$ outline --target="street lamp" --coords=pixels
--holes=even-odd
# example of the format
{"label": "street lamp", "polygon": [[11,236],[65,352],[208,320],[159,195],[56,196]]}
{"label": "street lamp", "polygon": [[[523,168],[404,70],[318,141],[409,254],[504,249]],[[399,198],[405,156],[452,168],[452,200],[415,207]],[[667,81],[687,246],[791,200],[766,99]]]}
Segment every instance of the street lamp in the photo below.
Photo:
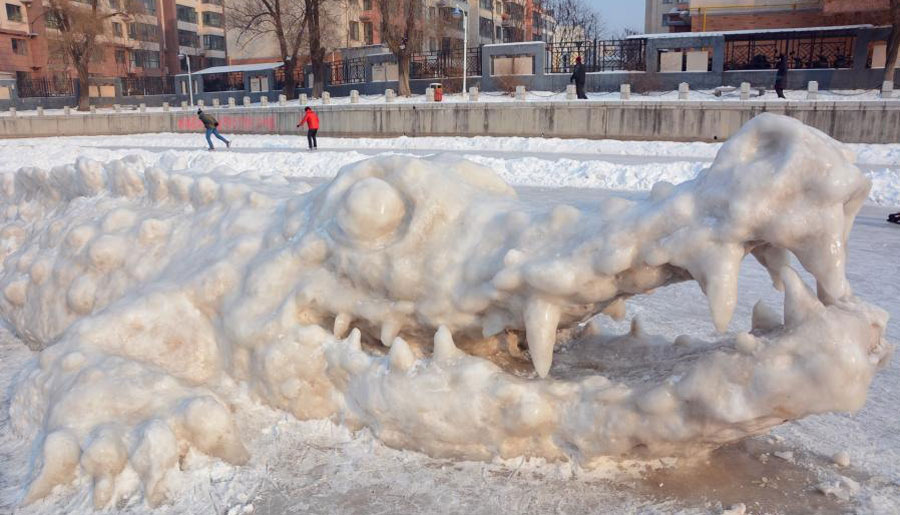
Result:
{"label": "street lamp", "polygon": [[190,106],[192,107],[194,106],[193,95],[193,84],[189,56],[179,53],[178,55],[179,59],[185,59],[187,66],[188,73],[189,91]]}
{"label": "street lamp", "polygon": [[467,42],[468,22],[467,17],[467,11],[460,8],[458,4],[454,6],[453,14],[454,18],[462,17],[464,28],[464,42],[462,55],[463,65],[463,73],[462,90],[463,98],[465,98],[467,87],[467,51],[468,47]]}

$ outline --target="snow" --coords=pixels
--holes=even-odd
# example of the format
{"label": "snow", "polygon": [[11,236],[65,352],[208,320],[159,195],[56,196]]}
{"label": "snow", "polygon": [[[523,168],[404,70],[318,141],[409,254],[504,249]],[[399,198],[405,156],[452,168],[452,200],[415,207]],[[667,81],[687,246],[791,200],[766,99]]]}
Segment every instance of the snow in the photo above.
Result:
{"label": "snow", "polygon": [[[24,366],[24,346],[18,345],[11,361],[18,368],[42,372],[23,375],[17,382],[11,415],[18,428],[16,435],[5,435],[14,442],[34,436],[45,419],[52,438],[39,454],[67,458],[52,461],[55,468],[44,473],[38,458],[34,471],[40,470],[30,491],[40,494],[52,482],[66,483],[74,475],[74,490],[58,488],[48,500],[35,502],[28,510],[50,509],[74,494],[77,503],[71,511],[86,510],[100,499],[136,510],[169,497],[174,511],[201,511],[211,503],[237,510],[274,500],[282,485],[268,485],[269,465],[281,453],[298,446],[307,448],[316,458],[306,465],[306,457],[287,460],[280,469],[279,479],[291,481],[287,492],[328,492],[326,497],[287,501],[298,511],[322,511],[336,499],[343,499],[345,510],[354,511],[363,498],[394,511],[401,505],[408,511],[434,511],[435,506],[449,506],[447,495],[462,506],[481,506],[476,512],[494,506],[503,511],[547,511],[556,507],[619,506],[632,512],[646,502],[601,485],[596,493],[598,477],[605,481],[622,474],[603,472],[620,467],[601,457],[590,464],[594,469],[581,470],[579,464],[559,465],[514,458],[527,443],[519,440],[547,430],[546,410],[556,411],[573,402],[589,411],[595,393],[604,391],[604,385],[596,383],[597,364],[608,362],[610,382],[635,389],[635,399],[623,401],[623,409],[631,403],[645,416],[666,418],[659,431],[691,430],[674,422],[671,397],[657,390],[638,392],[634,385],[651,382],[665,385],[667,377],[674,377],[665,364],[658,370],[645,366],[642,372],[652,377],[636,381],[615,368],[616,361],[591,346],[569,344],[556,352],[547,385],[520,371],[511,373],[505,367],[461,352],[472,352],[464,327],[468,317],[457,316],[433,337],[434,355],[430,358],[431,333],[419,337],[412,329],[401,329],[402,339],[392,339],[395,329],[373,323],[368,312],[342,318],[338,312],[331,324],[325,316],[324,332],[312,326],[295,335],[296,319],[306,323],[323,315],[298,309],[303,301],[327,304],[344,295],[352,297],[354,288],[386,288],[402,298],[410,286],[379,278],[377,260],[364,267],[354,251],[341,248],[351,242],[370,252],[381,252],[398,227],[418,227],[424,205],[447,217],[458,202],[478,204],[479,211],[462,211],[468,234],[454,236],[455,244],[439,246],[446,260],[464,252],[458,247],[465,238],[478,238],[477,247],[491,244],[484,234],[515,234],[515,226],[500,226],[493,230],[472,230],[490,222],[489,214],[506,211],[510,193],[489,171],[439,157],[422,162],[399,156],[346,169],[334,184],[312,192],[320,200],[310,212],[290,199],[309,188],[300,183],[285,183],[278,174],[238,173],[223,167],[217,159],[232,159],[237,153],[207,154],[192,152],[201,158],[193,161],[185,152],[160,155],[147,151],[149,168],[133,158],[98,166],[87,161],[43,175],[38,171],[25,172],[13,182],[28,200],[16,202],[18,213],[37,223],[27,228],[29,244],[21,242],[22,232],[10,227],[4,234],[6,248],[35,249],[34,253],[16,251],[17,261],[4,271],[3,288],[5,299],[0,308],[20,334],[38,348],[58,334],[62,338],[42,353],[39,362]],[[849,190],[857,197],[864,181],[848,163],[852,156],[819,134],[802,130],[779,132],[777,126],[759,126],[748,128],[743,142],[724,149],[718,163],[698,181],[675,187],[658,185],[647,200],[619,200],[603,196],[587,210],[576,196],[571,208],[554,208],[552,199],[542,203],[526,197],[521,201],[531,207],[521,208],[527,226],[539,229],[546,224],[562,224],[557,235],[540,244],[565,249],[564,255],[574,255],[573,248],[557,243],[574,226],[568,221],[577,212],[591,221],[567,237],[573,240],[613,241],[616,234],[600,234],[611,220],[628,220],[616,209],[634,209],[651,219],[654,212],[664,221],[642,221],[622,234],[642,234],[636,240],[643,254],[656,260],[703,259],[702,270],[722,260],[711,244],[678,249],[679,238],[660,238],[652,232],[676,225],[692,228],[691,218],[679,222],[681,197],[699,191],[698,206],[714,205],[719,195],[736,199],[745,188],[752,191],[754,182],[747,179],[769,169],[741,163],[747,149],[761,147],[759,157],[774,138],[797,152],[774,153],[783,159],[769,164],[785,182],[759,180],[755,187],[769,187],[769,182],[802,189],[806,194],[792,211],[797,219],[757,219],[754,213],[777,212],[752,195],[753,202],[736,202],[733,215],[711,211],[712,216],[723,216],[718,237],[727,243],[732,229],[755,227],[775,231],[766,238],[782,238],[799,230],[820,237],[839,224],[825,213],[841,219],[846,211],[852,219],[853,206],[829,209],[829,199],[845,198]],[[721,371],[725,382],[730,374],[757,366],[762,374],[769,367],[777,367],[780,382],[810,373],[825,383],[817,384],[814,396],[799,402],[801,411],[823,407],[816,403],[858,402],[861,392],[853,387],[862,385],[873,364],[865,354],[888,352],[885,345],[853,344],[871,325],[854,322],[872,317],[877,326],[881,314],[856,301],[821,304],[788,274],[787,324],[795,328],[785,336],[774,324],[752,330],[746,299],[734,305],[739,322],[734,332],[722,338],[703,333],[701,318],[680,295],[694,291],[681,285],[669,287],[650,297],[632,300],[629,306],[647,322],[634,323],[631,335],[641,337],[626,341],[607,334],[597,334],[592,341],[602,348],[627,344],[616,352],[650,353],[664,363],[687,362],[690,373]],[[306,220],[335,220],[335,225],[318,225],[323,231],[316,234],[344,235],[337,249],[327,244],[331,254],[322,270],[343,270],[343,274],[365,273],[351,288],[316,288],[320,276],[295,271],[293,260],[316,262],[321,256],[320,244],[298,238],[292,245],[285,235],[296,233],[301,211]],[[483,457],[473,442],[514,436],[512,443],[493,449],[512,458],[487,465],[436,460],[384,448],[379,441],[440,455],[434,446],[460,446],[451,439],[455,435],[470,446],[450,452],[451,456]],[[551,260],[545,263],[526,245],[521,255],[506,253],[502,267],[535,268],[523,277],[532,289],[558,289],[566,283]],[[303,411],[332,404],[345,407],[340,422],[354,428],[368,424],[371,428],[355,435],[329,423],[299,422],[270,408],[275,406],[303,417],[322,415]],[[843,288],[834,270],[844,262],[839,256],[804,255],[804,247],[796,247],[795,252],[808,257],[804,261],[826,285],[825,291]],[[868,434],[864,426],[850,432],[843,446],[828,448],[819,429],[793,436],[789,441],[809,447],[826,445],[825,457],[846,448],[856,457],[867,444],[852,443],[861,434]],[[872,482],[853,489],[838,477],[824,477],[821,483],[838,500],[856,501],[879,490]],[[586,456],[598,450],[591,434],[607,429],[573,419],[567,427],[580,437],[571,443]],[[440,421],[478,420],[466,412],[486,410],[498,395],[508,400],[504,412],[471,428],[459,428]],[[434,442],[426,437],[430,422],[402,419],[402,412],[428,413],[449,410],[456,415],[436,418],[433,423],[446,430],[447,441]],[[890,291],[881,292],[853,268],[855,255],[850,257],[848,273],[858,293],[869,302],[893,298]],[[900,479],[888,453],[860,457],[861,464],[890,478]],[[763,400],[756,408],[733,399],[708,401],[713,414],[718,401],[733,409],[724,414],[731,428],[744,409],[748,414],[768,406]],[[11,476],[23,484],[34,477],[21,450],[11,462]],[[488,480],[492,492],[509,501],[503,505],[480,494],[484,474],[515,478],[501,482]],[[487,397],[480,391],[449,396],[446,401],[434,401],[442,392],[458,390],[473,384],[494,384]],[[669,345],[659,346],[652,335],[665,333],[664,342],[682,333],[672,331],[687,331],[683,350],[673,351]],[[344,375],[357,378],[338,397],[323,393]],[[249,153],[246,169],[273,171],[260,158],[268,153]],[[751,283],[753,295],[763,295],[764,270],[756,267]],[[356,349],[353,335],[339,339],[349,326],[360,328],[367,336]],[[445,482],[463,482],[472,499],[460,499]],[[440,184],[438,197],[429,196],[426,186],[446,175],[455,180]],[[321,377],[321,359],[336,375],[323,382],[295,380]],[[531,305],[530,309],[547,321],[554,303]],[[848,344],[833,348],[816,344],[836,335]],[[12,287],[23,275],[39,282],[38,286]],[[9,485],[2,499],[17,499],[22,491]],[[841,385],[841,391],[831,396],[822,394],[828,384]],[[752,318],[771,322],[772,312],[762,309]],[[876,377],[875,393],[884,393],[885,374]],[[539,455],[553,450],[543,444],[524,454]],[[678,508],[658,499],[653,504],[659,511]],[[91,152],[122,156],[122,150],[87,149]],[[447,296],[430,287],[424,294],[439,300]],[[313,297],[295,295],[297,284],[303,284]],[[409,493],[392,500],[384,497],[398,488]],[[896,506],[896,499],[873,500],[881,507]],[[722,320],[716,308],[732,302],[713,302],[713,319]],[[509,485],[522,485],[533,492],[524,496]],[[310,154],[283,165],[307,164]],[[166,342],[171,352],[159,353],[156,342]],[[431,178],[419,185],[412,170]],[[554,290],[554,302],[573,294]],[[548,395],[559,402],[548,407],[540,402]],[[23,148],[10,146],[2,150],[4,157]],[[301,471],[308,471],[313,484],[305,486]],[[805,204],[815,216],[808,219],[801,216]],[[105,413],[81,407],[107,405]],[[246,466],[234,468],[222,463],[246,461]],[[33,162],[54,158],[31,153]],[[824,431],[828,438],[839,438],[842,432]],[[789,389],[794,394],[807,391],[802,385]],[[896,366],[891,366],[889,379],[896,382]],[[725,386],[709,388],[710,392],[731,391]],[[449,310],[466,309],[462,299]],[[621,327],[611,322],[598,325],[616,330]],[[689,448],[680,440],[677,452],[686,452]],[[483,273],[467,272],[476,283]],[[729,191],[729,176],[740,179]],[[115,392],[116,403],[108,404],[110,390]],[[343,292],[323,297],[315,291]],[[848,352],[861,356],[841,362]],[[682,320],[667,326],[666,316]],[[617,401],[609,398],[605,409],[612,409]],[[892,275],[881,272],[877,285]],[[388,348],[379,346],[378,339],[393,344]],[[42,405],[54,406],[45,412],[34,408]],[[432,229],[410,233],[428,236]],[[447,272],[436,277],[463,277]],[[764,387],[751,395],[766,396]],[[844,164],[830,169],[821,163]],[[653,318],[656,313],[666,313],[661,321]],[[898,444],[883,437],[884,446]],[[446,465],[450,471],[429,471]],[[466,403],[461,405],[453,400],[457,395]],[[320,444],[335,451],[316,450]],[[369,486],[382,495],[368,494]],[[53,267],[40,266],[48,258]],[[407,306],[393,306],[403,314]],[[208,327],[203,320],[219,320]],[[794,432],[803,425],[787,425]],[[326,158],[334,160],[334,153],[323,153]],[[786,229],[776,229],[779,223],[787,223]],[[35,299],[31,291],[44,290]],[[230,294],[242,299],[226,301]],[[761,427],[743,428],[756,433]],[[54,148],[50,152],[76,151]],[[193,170],[183,170],[190,160]],[[127,416],[117,411],[128,407]],[[781,202],[762,195],[768,202]],[[409,198],[422,200],[410,205]],[[149,329],[151,337],[140,335]],[[235,373],[244,367],[246,375]],[[195,496],[197,487],[204,497]],[[696,238],[710,237],[700,232]],[[140,247],[142,252],[127,252]],[[568,269],[585,270],[574,265]],[[171,467],[177,461],[184,465]]]}

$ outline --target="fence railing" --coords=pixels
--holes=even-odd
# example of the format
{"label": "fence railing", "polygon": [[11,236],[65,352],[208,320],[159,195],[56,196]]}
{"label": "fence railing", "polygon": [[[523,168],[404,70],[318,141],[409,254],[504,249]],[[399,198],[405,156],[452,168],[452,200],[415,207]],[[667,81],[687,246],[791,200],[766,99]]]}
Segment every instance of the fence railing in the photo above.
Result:
{"label": "fence railing", "polygon": [[[411,56],[410,67],[410,79],[437,79],[457,77],[462,77],[463,71],[463,51],[461,47],[457,49],[442,50],[418,53]],[[482,76],[482,51],[481,47],[468,48],[465,54],[467,76]]]}
{"label": "fence railing", "polygon": [[[275,90],[283,90],[285,86],[285,72],[283,67],[275,69],[274,76],[274,83],[272,89]],[[296,87],[301,88],[305,87],[305,81],[304,66],[300,65],[294,67],[293,74]]]}
{"label": "fence railing", "polygon": [[211,74],[203,75],[203,92],[241,91],[245,89],[244,82],[244,72],[231,72],[233,73]]}
{"label": "fence railing", "polygon": [[330,69],[330,83],[334,85],[355,84],[366,82],[366,74],[367,60],[362,56],[357,58],[350,58],[331,62],[326,64]]}
{"label": "fence railing", "polygon": [[36,97],[51,97],[74,96],[76,92],[75,80],[65,77],[46,77],[42,78],[21,79],[17,80],[17,89],[19,98]]}
{"label": "fence railing", "polygon": [[122,91],[122,96],[154,95],[175,94],[174,77],[160,76],[158,77],[128,77],[121,79]]}
{"label": "fence railing", "polygon": [[617,71],[646,71],[646,41],[642,39],[631,39],[627,40],[593,40],[551,43],[546,45],[546,61],[545,72],[550,73],[571,73],[575,67],[577,57],[581,57],[586,72]]}
{"label": "fence railing", "polygon": [[788,55],[788,68],[795,69],[835,68],[851,68],[853,64],[853,52],[855,36],[814,37],[766,40],[730,40],[726,41],[724,70],[746,70],[773,69],[777,67],[781,55]]}

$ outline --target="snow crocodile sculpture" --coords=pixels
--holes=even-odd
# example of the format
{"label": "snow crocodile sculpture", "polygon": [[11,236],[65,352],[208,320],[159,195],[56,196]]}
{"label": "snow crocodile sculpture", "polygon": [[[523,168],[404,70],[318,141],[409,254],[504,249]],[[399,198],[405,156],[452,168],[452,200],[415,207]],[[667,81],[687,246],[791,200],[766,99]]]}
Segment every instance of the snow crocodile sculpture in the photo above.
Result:
{"label": "snow crocodile sculpture", "polygon": [[[608,197],[590,211],[562,204],[545,210],[528,205],[488,169],[457,159],[375,158],[344,168],[333,181],[314,189],[221,170],[204,173],[147,167],[135,156],[103,164],[84,159],[52,170],[26,169],[2,177],[2,272],[0,314],[17,335],[41,352],[13,385],[9,411],[16,433],[34,440],[34,461],[22,502],[32,502],[79,477],[92,479],[94,505],[105,508],[123,495],[144,495],[150,506],[163,502],[178,488],[173,476],[190,448],[237,465],[251,458],[235,422],[234,398],[240,390],[300,418],[329,418],[354,428],[367,427],[386,444],[443,457],[479,459],[525,455],[589,462],[600,455],[685,453],[726,443],[812,413],[859,410],[875,370],[887,360],[892,348],[882,339],[888,315],[853,296],[845,275],[846,245],[853,220],[871,188],[848,150],[825,135],[789,118],[763,114],[750,122],[722,148],[714,163],[694,180],[677,185],[658,183],[645,201]],[[715,327],[726,333],[736,305],[739,268],[749,253],[767,268],[776,288],[785,290],[784,317],[759,303],[753,312],[752,331],[727,334],[718,342],[672,344],[670,369],[657,379],[631,382],[593,373],[567,377],[552,366],[558,336],[600,314],[623,317],[626,299],[677,282],[695,280],[706,295]],[[115,483],[127,467],[141,479],[137,490],[125,493]],[[813,294],[790,265],[792,254],[817,281]]]}

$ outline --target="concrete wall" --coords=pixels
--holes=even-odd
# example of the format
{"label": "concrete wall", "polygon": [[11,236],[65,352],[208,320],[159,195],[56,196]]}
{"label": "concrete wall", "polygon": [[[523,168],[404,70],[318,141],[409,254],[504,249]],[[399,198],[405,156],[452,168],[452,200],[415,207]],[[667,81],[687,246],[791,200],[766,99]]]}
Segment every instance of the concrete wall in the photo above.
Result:
{"label": "concrete wall", "polygon": [[[848,143],[900,143],[900,100],[855,102],[810,102],[716,101],[712,102],[644,101],[609,101],[501,103],[362,105],[323,106],[317,109],[322,123],[320,133],[324,136],[359,137],[426,136],[506,136],[695,141],[721,141],[728,138],[746,122],[763,111],[789,115]],[[169,112],[97,114],[93,115],[0,117],[0,137],[66,136],[163,132],[200,132],[202,127],[192,110],[177,110]],[[296,125],[303,107],[295,105],[290,107],[207,109],[218,118],[222,132],[236,134],[297,134]]]}

